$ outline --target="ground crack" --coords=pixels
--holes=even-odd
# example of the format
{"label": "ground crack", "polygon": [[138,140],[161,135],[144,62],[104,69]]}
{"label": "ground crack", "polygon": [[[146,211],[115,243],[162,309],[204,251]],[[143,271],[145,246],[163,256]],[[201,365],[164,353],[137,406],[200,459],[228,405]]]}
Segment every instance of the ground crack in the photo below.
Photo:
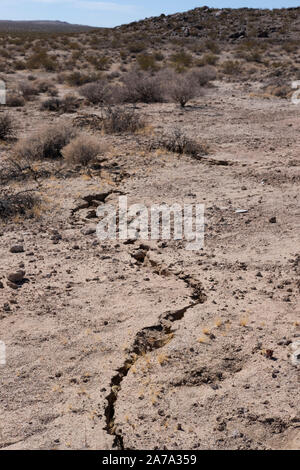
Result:
{"label": "ground crack", "polygon": [[[198,282],[197,287],[193,286],[193,293],[190,299],[196,299],[184,307],[172,311],[168,311],[160,316],[158,324],[144,328],[137,333],[133,344],[129,350],[122,366],[117,370],[115,375],[111,379],[109,395],[106,397],[107,405],[105,409],[106,425],[105,429],[109,435],[114,436],[113,447],[121,450],[125,450],[123,436],[116,428],[115,421],[115,414],[116,404],[121,387],[122,382],[138,359],[145,354],[161,348],[170,342],[174,336],[174,331],[172,328],[172,324],[183,319],[186,312],[197,305],[205,302],[207,298]],[[191,285],[187,282],[189,286]]]}

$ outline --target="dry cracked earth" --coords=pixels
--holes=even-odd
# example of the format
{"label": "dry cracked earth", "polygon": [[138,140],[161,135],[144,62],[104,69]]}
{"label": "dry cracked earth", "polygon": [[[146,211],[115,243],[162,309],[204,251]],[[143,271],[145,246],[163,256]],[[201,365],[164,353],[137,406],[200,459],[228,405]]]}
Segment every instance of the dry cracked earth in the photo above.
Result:
{"label": "dry cracked earth", "polygon": [[[299,106],[277,98],[266,99],[259,94],[259,84],[218,83],[202,97],[181,110],[172,104],[138,105],[139,111],[146,114],[155,133],[178,127],[196,139],[205,139],[210,147],[209,156],[199,160],[166,152],[144,150],[148,135],[114,136],[115,154],[108,158],[106,176],[71,171],[67,178],[47,178],[42,184],[48,207],[40,219],[5,224],[1,228],[0,338],[7,346],[7,364],[0,367],[0,449],[300,449],[299,365],[292,348],[300,342],[299,276],[300,272],[299,230],[300,132]],[[147,206],[157,203],[205,203],[205,247],[199,251],[186,251],[185,241],[161,240],[99,241],[96,236],[96,207],[104,202],[117,205],[119,194],[127,195],[129,203],[141,203]],[[26,271],[23,283],[15,290],[6,275],[19,269]],[[17,254],[10,251],[15,245],[23,247]]]}

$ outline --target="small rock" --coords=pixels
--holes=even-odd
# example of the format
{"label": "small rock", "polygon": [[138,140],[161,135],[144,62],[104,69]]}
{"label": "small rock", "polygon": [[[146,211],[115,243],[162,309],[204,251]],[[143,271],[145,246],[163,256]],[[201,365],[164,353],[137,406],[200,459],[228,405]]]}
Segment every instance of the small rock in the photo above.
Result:
{"label": "small rock", "polygon": [[0,289],[3,289],[4,287],[3,283],[2,282],[1,280],[0,283]]}
{"label": "small rock", "polygon": [[276,217],[272,217],[269,219],[269,223],[276,223],[277,221]]}
{"label": "small rock", "polygon": [[17,289],[19,288],[18,284],[8,281],[7,282],[7,286],[13,289]]}
{"label": "small rock", "polygon": [[21,270],[18,271],[13,273],[11,273],[7,275],[7,279],[12,283],[19,283],[23,281],[25,275],[25,271]]}
{"label": "small rock", "polygon": [[15,245],[11,247],[10,250],[11,253],[20,253],[24,252],[24,248],[23,245]]}

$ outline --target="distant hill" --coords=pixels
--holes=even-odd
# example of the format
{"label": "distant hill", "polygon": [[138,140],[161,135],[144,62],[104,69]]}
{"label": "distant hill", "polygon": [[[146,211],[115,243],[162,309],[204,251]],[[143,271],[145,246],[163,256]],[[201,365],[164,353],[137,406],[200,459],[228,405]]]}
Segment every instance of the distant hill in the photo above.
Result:
{"label": "distant hill", "polygon": [[62,33],[70,33],[83,32],[98,29],[90,26],[71,24],[66,22],[58,21],[45,21],[41,20],[37,21],[20,21],[0,20],[0,32],[9,32],[13,33],[22,32],[29,32]]}

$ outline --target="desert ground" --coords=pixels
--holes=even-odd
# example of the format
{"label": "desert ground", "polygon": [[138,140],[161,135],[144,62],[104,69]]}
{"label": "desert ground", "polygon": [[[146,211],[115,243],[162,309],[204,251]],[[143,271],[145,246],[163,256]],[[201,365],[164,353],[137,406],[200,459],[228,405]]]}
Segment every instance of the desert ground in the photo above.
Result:
{"label": "desert ground", "polygon": [[[66,112],[42,110],[36,98],[26,101],[25,106],[1,108],[1,115],[8,111],[16,126],[16,134],[1,142],[2,188],[0,204],[4,207],[0,221],[0,340],[6,344],[7,361],[0,368],[0,448],[4,450],[27,449],[218,449],[300,449],[299,355],[300,333],[300,211],[299,206],[300,160],[300,104],[294,104],[289,97],[266,93],[264,80],[245,78],[217,75],[182,107],[174,101],[123,104],[122,109],[143,118],[145,126],[134,132],[105,132],[99,123],[103,121],[102,105],[93,105],[76,95],[79,106]],[[128,196],[128,204],[205,204],[205,243],[202,250],[186,251],[186,240],[98,240],[96,232],[98,206],[107,203],[117,206],[119,195]],[[102,148],[94,163],[83,164],[61,158],[23,163],[15,155],[24,149],[28,136],[43,129],[45,124],[78,129],[101,142]],[[172,150],[161,144],[164,135],[172,135],[175,129],[201,146],[201,154]],[[14,194],[37,198],[28,211],[6,210]],[[71,91],[64,81],[56,84],[58,96],[61,100]],[[22,82],[29,72],[21,70],[12,75],[13,84]],[[50,71],[35,71],[39,79],[48,80]]]}

